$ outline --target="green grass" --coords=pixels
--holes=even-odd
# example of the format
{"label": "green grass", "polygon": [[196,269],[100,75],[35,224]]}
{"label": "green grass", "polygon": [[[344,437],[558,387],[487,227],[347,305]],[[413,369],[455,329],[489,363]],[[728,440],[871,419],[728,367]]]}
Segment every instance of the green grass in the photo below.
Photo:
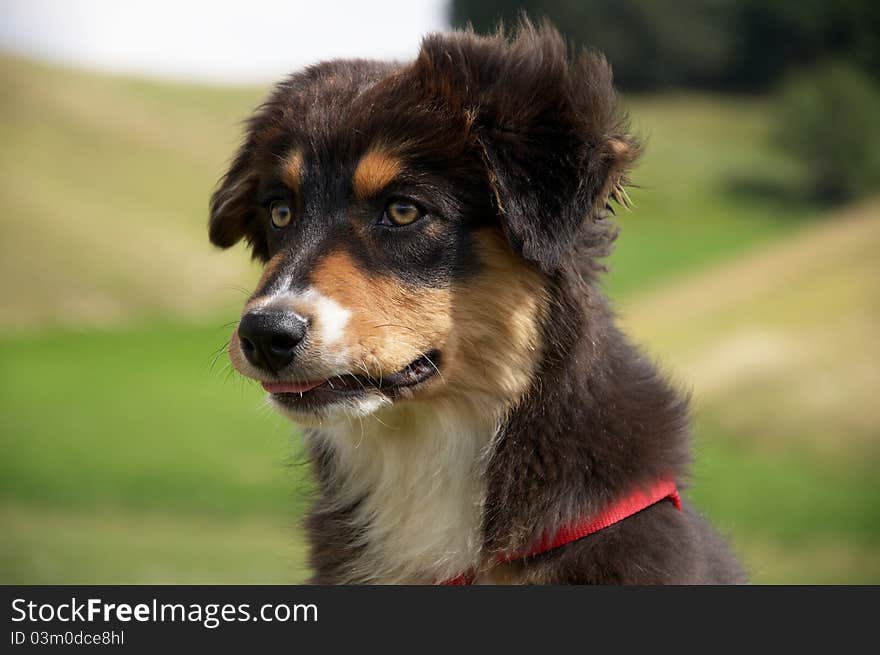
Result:
{"label": "green grass", "polygon": [[136,582],[146,584],[274,584],[303,581],[307,573],[304,548],[294,519],[282,520],[278,517],[218,517],[108,510],[74,511],[13,504],[0,507],[0,523],[4,527],[0,540],[0,578],[4,584],[32,584],[38,582],[57,584],[123,584]]}
{"label": "green grass", "polygon": [[[240,136],[238,122],[259,100],[264,90],[207,88],[78,73],[0,57],[0,294],[0,582],[62,583],[209,582],[298,582],[307,576],[298,524],[310,485],[291,426],[263,407],[261,390],[228,374],[222,348],[244,296],[234,288],[251,286],[255,273],[244,252],[214,253],[204,235],[207,197]],[[877,328],[880,323],[877,204],[860,210],[863,219],[835,216],[818,225],[816,212],[792,194],[799,166],[775,151],[768,138],[767,104],[756,98],[679,96],[631,99],[632,120],[649,144],[636,174],[635,209],[618,213],[623,231],[607,283],[632,333],[696,391],[696,462],[691,496],[742,552],[756,582],[880,582],[880,495],[875,473],[880,460]]]}
{"label": "green grass", "polygon": [[[770,454],[737,444],[738,435],[713,432],[712,436],[699,439],[695,445],[696,465],[693,472],[693,485],[687,492],[697,506],[728,539],[746,566],[752,582],[779,584],[876,584],[880,581],[880,495],[876,478],[877,457],[862,457],[856,450],[829,463],[820,457],[794,449],[788,453]],[[706,435],[705,423],[698,420],[698,429]]]}
{"label": "green grass", "polygon": [[158,325],[110,332],[58,332],[0,341],[0,438],[5,456],[0,461],[0,495],[22,502],[75,509],[104,506],[116,509],[164,509],[179,512],[241,515],[259,508],[263,512],[284,512],[298,496],[302,467],[294,463],[291,473],[284,463],[297,461],[290,451],[290,426],[262,406],[262,391],[257,385],[229,375],[224,352],[212,368],[213,351],[224,344],[229,329]]}
{"label": "green grass", "polygon": [[47,582],[58,583],[262,583],[304,580],[305,573],[297,526],[311,486],[290,425],[263,407],[260,388],[228,375],[224,352],[211,364],[228,335],[228,328],[156,324],[147,327],[121,329],[110,332],[54,330],[41,334],[0,339],[0,553],[0,581],[7,583]]}
{"label": "green grass", "polygon": [[[814,540],[859,544],[876,549],[880,559],[880,496],[876,479],[877,458],[856,461],[851,457],[829,462],[802,452],[769,455],[736,445],[736,436],[714,433],[711,439],[698,440],[695,450],[697,457],[693,487],[690,492],[696,504],[737,540],[745,544],[752,540],[796,547]],[[859,579],[858,571],[853,571],[853,582]]]}

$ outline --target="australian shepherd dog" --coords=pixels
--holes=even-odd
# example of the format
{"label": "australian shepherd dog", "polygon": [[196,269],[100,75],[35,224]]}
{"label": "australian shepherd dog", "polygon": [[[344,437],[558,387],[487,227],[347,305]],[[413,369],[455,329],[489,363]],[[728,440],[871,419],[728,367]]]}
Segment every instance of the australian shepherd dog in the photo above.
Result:
{"label": "australian shepherd dog", "polygon": [[688,402],[619,331],[598,280],[616,233],[611,217],[613,205],[627,203],[627,173],[639,155],[640,145],[627,130],[605,59],[591,52],[573,55],[555,29],[524,24],[513,36],[453,32],[425,37],[415,61],[403,63],[337,59],[310,67],[280,82],[249,120],[244,141],[210,201],[210,241],[226,249],[243,238],[265,269],[231,337],[228,353],[237,372],[262,384],[275,408],[303,427],[319,490],[306,522],[314,583],[501,584],[582,584],[737,583],[744,575],[720,538],[680,495],[688,461]]}

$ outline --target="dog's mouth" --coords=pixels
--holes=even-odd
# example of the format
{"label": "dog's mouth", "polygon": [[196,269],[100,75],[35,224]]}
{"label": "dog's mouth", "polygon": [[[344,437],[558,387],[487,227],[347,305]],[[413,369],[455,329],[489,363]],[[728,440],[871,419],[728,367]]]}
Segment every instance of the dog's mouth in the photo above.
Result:
{"label": "dog's mouth", "polygon": [[364,395],[378,391],[391,398],[397,397],[403,390],[420,384],[439,374],[439,351],[432,351],[411,362],[397,372],[379,377],[363,374],[341,374],[328,379],[299,382],[262,382],[263,388],[284,405],[328,404],[338,400]]}

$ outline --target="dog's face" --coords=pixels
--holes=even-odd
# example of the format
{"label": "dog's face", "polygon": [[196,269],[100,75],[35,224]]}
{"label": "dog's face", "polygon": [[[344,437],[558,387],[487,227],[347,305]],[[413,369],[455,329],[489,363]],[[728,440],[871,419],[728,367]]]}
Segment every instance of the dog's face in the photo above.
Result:
{"label": "dog's face", "polygon": [[625,167],[635,155],[635,144],[619,130],[607,65],[591,56],[570,64],[556,34],[526,30],[513,42],[464,34],[429,37],[415,63],[400,67],[368,62],[333,62],[315,67],[282,82],[251,121],[246,141],[212,199],[210,227],[212,242],[225,248],[245,237],[266,268],[230,341],[229,355],[238,372],[262,382],[277,407],[301,421],[343,413],[362,415],[394,402],[459,396],[497,404],[514,402],[527,388],[543,351],[543,326],[552,313],[548,288],[570,259],[583,224],[597,214],[620,184]]}

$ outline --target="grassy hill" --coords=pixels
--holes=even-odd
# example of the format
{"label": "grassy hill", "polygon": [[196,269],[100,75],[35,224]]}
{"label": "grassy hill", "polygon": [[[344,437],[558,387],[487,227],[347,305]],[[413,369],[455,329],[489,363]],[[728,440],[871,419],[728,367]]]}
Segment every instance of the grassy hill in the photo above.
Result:
{"label": "grassy hill", "polygon": [[[309,484],[287,424],[264,408],[260,389],[230,374],[221,350],[254,272],[242,250],[222,254],[211,249],[205,236],[206,200],[239,138],[239,121],[261,97],[262,89],[223,89],[141,81],[62,70],[10,58],[0,58],[0,295],[0,582],[279,582],[303,580],[305,572],[297,525]],[[647,155],[636,176],[635,211],[620,213],[623,232],[607,283],[629,330],[678,377],[694,386],[698,442],[692,496],[716,523],[730,533],[760,582],[880,582],[878,483],[878,366],[880,206],[876,203],[821,217],[790,192],[799,169],[768,143],[766,106],[760,99],[678,96],[631,101],[634,124],[648,139]]]}
{"label": "grassy hill", "polygon": [[240,136],[238,124],[260,97],[259,89],[234,90],[160,84],[51,68],[11,58],[0,58],[0,144],[0,294],[5,298],[0,309],[0,326],[8,328],[44,325],[105,325],[164,315],[196,317],[230,307],[241,297],[229,288],[250,278],[245,256],[220,256],[206,242],[206,200]]}
{"label": "grassy hill", "polygon": [[794,238],[754,252],[665,289],[620,303],[625,327],[677,377],[693,388],[696,417],[696,465],[693,494],[699,505],[728,530],[749,561],[757,580],[819,583],[880,581],[880,486],[876,473],[880,460],[880,354],[880,200],[830,214],[824,221]]}

